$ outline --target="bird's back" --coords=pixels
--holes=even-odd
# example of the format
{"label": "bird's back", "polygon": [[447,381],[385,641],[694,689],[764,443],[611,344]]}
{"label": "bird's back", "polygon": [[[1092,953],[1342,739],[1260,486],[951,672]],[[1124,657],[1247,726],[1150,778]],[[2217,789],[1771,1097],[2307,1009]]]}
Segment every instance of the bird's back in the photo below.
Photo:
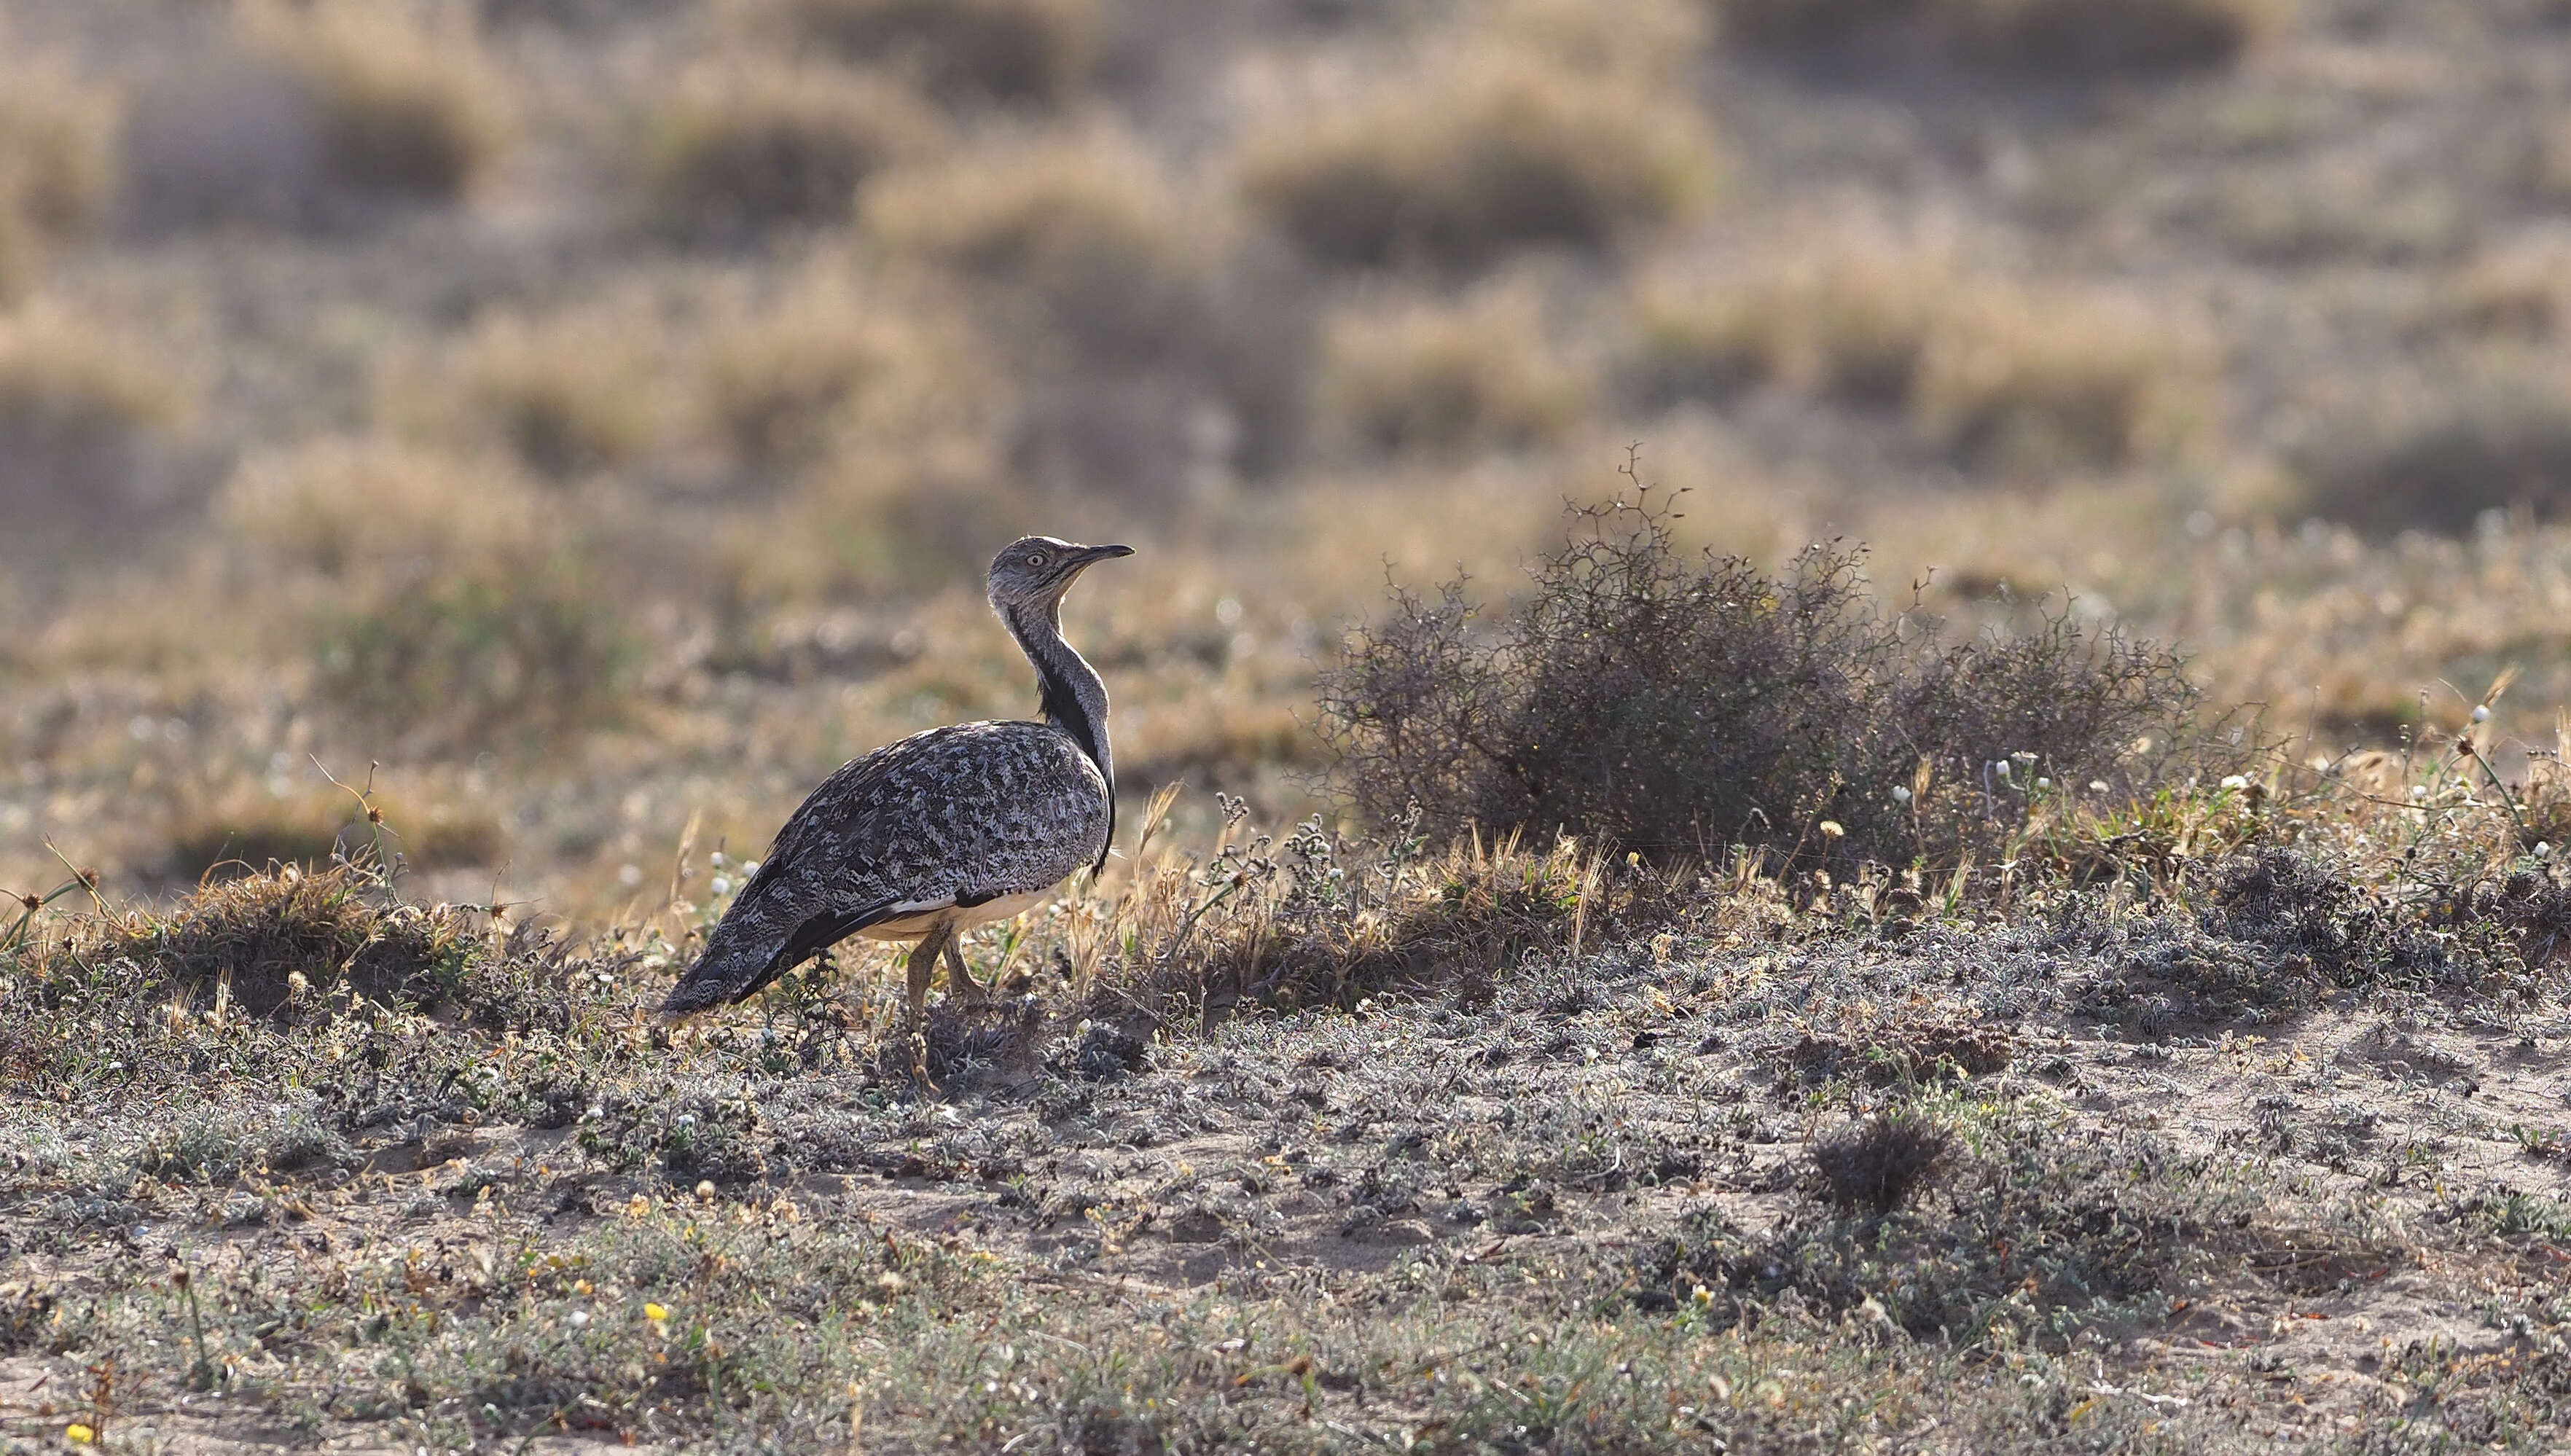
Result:
{"label": "bird's back", "polygon": [[811,793],[781,828],[766,859],[729,908],[699,960],[673,991],[664,1011],[688,1011],[749,995],[808,955],[869,925],[942,903],[971,903],[1048,888],[1101,857],[1111,828],[1111,794],[1105,777],[1070,735],[1046,724],[1004,721],[949,726],[911,735],[843,765]]}
{"label": "bird's back", "polygon": [[1108,784],[1070,735],[1041,723],[1002,721],[949,726],[910,735],[842,766],[812,792],[782,828],[758,877],[797,875],[836,895],[879,892],[913,899],[950,891],[966,894],[1044,888],[1098,857],[1107,832]]}

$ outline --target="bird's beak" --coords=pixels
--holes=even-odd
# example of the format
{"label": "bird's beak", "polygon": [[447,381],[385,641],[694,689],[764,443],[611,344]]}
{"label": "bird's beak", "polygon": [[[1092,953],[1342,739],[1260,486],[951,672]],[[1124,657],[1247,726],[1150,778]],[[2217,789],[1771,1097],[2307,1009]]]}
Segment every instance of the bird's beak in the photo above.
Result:
{"label": "bird's beak", "polygon": [[1118,544],[1079,547],[1070,555],[1063,578],[1066,583],[1077,577],[1090,566],[1105,560],[1135,555],[1133,547]]}

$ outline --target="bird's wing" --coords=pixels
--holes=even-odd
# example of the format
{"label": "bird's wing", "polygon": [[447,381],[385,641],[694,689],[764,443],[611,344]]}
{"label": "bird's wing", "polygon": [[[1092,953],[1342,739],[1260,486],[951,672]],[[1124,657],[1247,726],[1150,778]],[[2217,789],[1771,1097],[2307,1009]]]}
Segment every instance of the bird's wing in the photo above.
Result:
{"label": "bird's wing", "polygon": [[696,961],[671,990],[660,1009],[662,1016],[682,1015],[753,995],[798,963],[893,912],[900,895],[869,882],[868,865],[847,862],[846,846],[866,843],[880,796],[867,790],[898,770],[920,735],[913,735],[845,763],[810,793],[780,828],[756,871],[744,882]]}
{"label": "bird's wing", "polygon": [[1089,861],[1105,813],[1103,780],[1067,736],[1028,722],[956,725],[913,735],[845,764],[813,791],[789,818],[662,1010],[673,1015],[747,997],[824,947],[877,922],[973,896],[1042,889]]}

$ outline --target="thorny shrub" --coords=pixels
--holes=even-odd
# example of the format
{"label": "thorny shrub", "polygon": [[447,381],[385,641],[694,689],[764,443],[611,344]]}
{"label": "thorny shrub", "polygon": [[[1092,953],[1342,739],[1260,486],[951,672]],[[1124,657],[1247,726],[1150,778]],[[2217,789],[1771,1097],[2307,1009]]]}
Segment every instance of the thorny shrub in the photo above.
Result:
{"label": "thorny shrub", "polygon": [[1391,616],[1361,631],[1322,678],[1320,710],[1339,750],[1334,785],[1371,821],[1390,823],[1416,804],[1422,829],[1439,842],[1465,832],[1575,835],[1599,849],[1634,850],[1662,861],[1720,862],[1730,845],[1770,850],[1799,865],[1947,864],[1993,856],[2041,812],[2077,792],[2121,802],[2220,763],[2225,746],[2195,726],[2199,698],[2172,652],[2054,612],[2028,632],[1952,640],[1917,608],[1885,614],[1866,593],[1859,552],[1832,542],[1808,548],[1775,578],[1744,558],[1684,554],[1672,534],[1676,511],[1645,493],[1575,511],[1571,536],[1532,569],[1533,592],[1510,620],[1489,626],[1459,580],[1430,600],[1395,587]]}
{"label": "thorny shrub", "polygon": [[1868,1211],[1882,1215],[1899,1208],[1935,1177],[1950,1152],[1952,1136],[1929,1120],[1902,1110],[1873,1116],[1814,1142],[1808,1152],[1826,1201],[1843,1212]]}

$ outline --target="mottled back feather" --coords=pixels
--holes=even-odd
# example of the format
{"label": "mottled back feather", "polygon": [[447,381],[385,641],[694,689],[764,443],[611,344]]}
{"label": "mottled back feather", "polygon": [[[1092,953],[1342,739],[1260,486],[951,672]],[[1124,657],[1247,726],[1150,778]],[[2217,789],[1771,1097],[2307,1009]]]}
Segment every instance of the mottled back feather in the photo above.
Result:
{"label": "mottled back feather", "polygon": [[701,957],[666,998],[663,1015],[680,1014],[747,997],[843,937],[926,906],[1044,890],[1103,856],[1110,831],[1110,795],[1105,777],[1073,736],[1050,725],[1026,722],[985,722],[934,728],[896,741],[842,766],[812,792],[781,828],[764,861],[723,916]]}

